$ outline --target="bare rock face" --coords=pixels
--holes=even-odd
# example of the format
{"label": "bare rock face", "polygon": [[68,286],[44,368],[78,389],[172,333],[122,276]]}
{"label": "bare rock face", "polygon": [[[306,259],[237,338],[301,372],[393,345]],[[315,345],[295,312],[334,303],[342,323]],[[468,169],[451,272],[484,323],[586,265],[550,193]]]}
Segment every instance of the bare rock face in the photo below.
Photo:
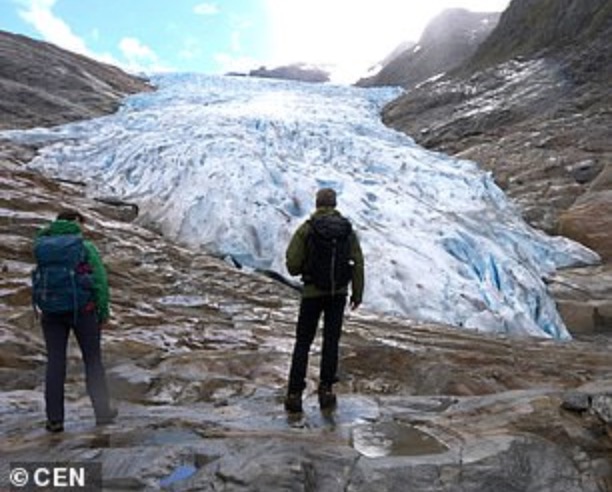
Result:
{"label": "bare rock face", "polygon": [[558,309],[568,328],[574,334],[609,334],[612,329],[612,266],[608,263],[600,266],[583,268],[567,269],[555,273],[548,281],[550,290],[557,302]]}
{"label": "bare rock face", "polygon": [[604,169],[600,172],[584,194],[578,198],[574,204],[560,216],[559,230],[561,234],[574,238],[600,253],[603,258],[609,262],[612,258],[612,236],[610,232],[612,212],[612,164],[608,163]]}
{"label": "bare rock face", "polygon": [[559,231],[562,235],[574,238],[597,252],[606,260],[612,260],[612,233],[608,230],[611,226],[612,208],[612,189],[598,192],[590,192],[580,197],[570,209],[561,215]]}
{"label": "bare rock face", "polygon": [[[173,490],[283,490],[308,486],[312,490],[401,490],[426,491],[461,490],[612,491],[611,342],[605,338],[558,342],[507,338],[355,312],[347,316],[341,347],[339,406],[334,414],[320,414],[316,394],[321,344],[317,341],[311,358],[303,419],[286,418],[282,405],[298,308],[298,294],[289,288],[253,273],[243,273],[221,260],[181,248],[133,222],[119,221],[101,203],[89,200],[79,184],[54,182],[0,157],[2,201],[0,205],[0,249],[1,257],[0,298],[3,314],[0,324],[1,434],[1,486],[10,462],[60,460],[101,462],[108,490],[156,490],[171,486]],[[66,396],[66,432],[54,437],[43,431],[44,343],[29,302],[30,245],[36,229],[52,218],[55,210],[68,205],[78,207],[88,218],[88,235],[97,243],[109,271],[112,297],[112,325],[102,336],[109,381],[120,415],[115,425],[94,428],[92,411],[86,395],[79,352],[71,341]]]}
{"label": "bare rock face", "polygon": [[53,45],[33,40],[26,37],[0,31],[0,91],[3,95],[0,99],[0,129],[23,128],[37,126],[48,126],[97,116],[115,111],[125,95],[153,89],[142,79],[128,75],[115,67],[98,63],[87,58],[61,49]]}

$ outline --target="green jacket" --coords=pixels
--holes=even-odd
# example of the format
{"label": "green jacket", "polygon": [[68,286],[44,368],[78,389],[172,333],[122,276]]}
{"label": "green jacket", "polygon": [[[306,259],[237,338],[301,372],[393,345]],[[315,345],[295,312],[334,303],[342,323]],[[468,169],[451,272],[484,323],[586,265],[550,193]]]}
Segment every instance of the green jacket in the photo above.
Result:
{"label": "green jacket", "polygon": [[[102,262],[99,252],[93,243],[87,240],[83,240],[86,256],[86,261],[92,267],[93,287],[93,295],[99,322],[102,323],[109,319],[109,289],[106,270]],[[56,220],[48,226],[43,228],[38,232],[36,237],[72,234],[82,235],[81,228],[77,222],[64,220]]]}
{"label": "green jacket", "polygon": [[[286,266],[289,273],[295,276],[303,274],[303,270],[306,259],[307,238],[310,231],[310,225],[307,220],[298,228],[291,239],[286,252]],[[364,286],[364,259],[358,238],[353,230],[351,237],[351,258],[354,263],[353,274],[351,284],[351,300],[359,305],[362,301]],[[323,291],[312,284],[305,284],[303,291],[302,296],[306,298],[317,297],[326,295],[330,295],[330,292]],[[311,215],[311,219],[325,215],[341,215],[336,209],[329,207],[320,207]],[[348,287],[337,292],[340,293],[348,294]]]}

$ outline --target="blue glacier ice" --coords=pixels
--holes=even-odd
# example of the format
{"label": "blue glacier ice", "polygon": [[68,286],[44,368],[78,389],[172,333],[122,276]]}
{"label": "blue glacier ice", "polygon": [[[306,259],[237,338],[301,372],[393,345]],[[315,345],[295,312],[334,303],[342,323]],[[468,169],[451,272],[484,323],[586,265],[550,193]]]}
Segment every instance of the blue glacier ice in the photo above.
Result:
{"label": "blue glacier ice", "polygon": [[384,104],[398,95],[399,88],[371,89],[235,77],[220,77],[191,74],[167,74],[154,77],[157,92],[130,96],[116,114],[48,129],[3,132],[4,137],[43,144],[39,154],[29,165],[46,173],[68,179],[86,180],[90,195],[115,196],[140,204],[140,222],[157,226],[168,237],[194,248],[233,258],[247,267],[271,270],[287,277],[283,255],[291,234],[313,209],[315,191],[322,185],[335,187],[339,195],[339,209],[355,223],[366,258],[366,289],[364,306],[374,311],[491,332],[570,339],[542,278],[560,267],[598,262],[597,254],[565,238],[548,236],[528,226],[492,179],[473,162],[453,158],[418,147],[412,139],[381,124],[379,113]]}

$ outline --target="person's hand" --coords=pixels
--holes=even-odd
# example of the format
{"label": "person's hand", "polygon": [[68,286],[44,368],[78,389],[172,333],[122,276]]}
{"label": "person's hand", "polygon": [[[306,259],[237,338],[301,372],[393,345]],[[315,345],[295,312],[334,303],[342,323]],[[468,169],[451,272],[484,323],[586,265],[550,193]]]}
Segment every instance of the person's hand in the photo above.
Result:
{"label": "person's hand", "polygon": [[352,310],[356,310],[361,303],[361,301],[358,301],[352,298],[351,297],[350,304],[350,309]]}

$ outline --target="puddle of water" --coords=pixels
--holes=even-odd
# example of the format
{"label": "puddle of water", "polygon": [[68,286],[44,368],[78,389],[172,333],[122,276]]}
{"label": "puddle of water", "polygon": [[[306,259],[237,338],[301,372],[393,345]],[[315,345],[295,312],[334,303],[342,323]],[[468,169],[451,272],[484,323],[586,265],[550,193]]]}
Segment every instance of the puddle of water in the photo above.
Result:
{"label": "puddle of water", "polygon": [[446,446],[433,437],[419,430],[408,424],[392,421],[356,426],[352,432],[352,446],[364,456],[372,458],[391,456],[416,456],[442,453],[448,450]]}
{"label": "puddle of water", "polygon": [[198,441],[202,439],[198,434],[192,431],[184,429],[161,429],[150,433],[149,435],[144,438],[142,444],[155,446],[162,445],[168,445],[175,444]]}
{"label": "puddle of water", "polygon": [[89,447],[94,448],[115,448],[145,446],[158,446],[196,442],[201,441],[202,437],[192,431],[184,429],[174,429],[145,430],[135,431],[119,434],[113,434],[106,432],[95,436],[90,440]]}
{"label": "puddle of water", "polygon": [[283,431],[288,427],[306,429],[314,431],[334,432],[348,441],[350,437],[350,429],[355,425],[375,421],[381,416],[377,403],[373,400],[355,395],[339,395],[337,409],[332,412],[321,413],[316,394],[310,394],[303,400],[304,414],[299,416],[288,416],[277,397],[276,392],[259,391],[256,397],[241,401],[236,404],[218,409],[221,420],[217,421],[221,425],[244,430],[248,429],[258,432],[264,432],[268,430]]}

